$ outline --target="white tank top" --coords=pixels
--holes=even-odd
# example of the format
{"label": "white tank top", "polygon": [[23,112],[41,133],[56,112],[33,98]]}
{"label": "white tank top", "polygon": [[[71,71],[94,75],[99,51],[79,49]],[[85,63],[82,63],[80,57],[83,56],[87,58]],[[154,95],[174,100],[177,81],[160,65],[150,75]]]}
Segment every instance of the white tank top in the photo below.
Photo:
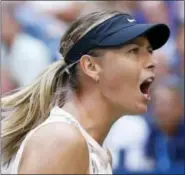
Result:
{"label": "white tank top", "polygon": [[102,148],[91,136],[87,133],[73,116],[62,109],[58,107],[54,107],[51,111],[49,116],[47,120],[29,132],[23,141],[18,151],[14,157],[12,159],[8,167],[4,167],[2,168],[2,172],[10,174],[18,174],[19,163],[20,163],[24,148],[26,143],[32,135],[35,132],[43,126],[55,122],[63,122],[69,124],[75,125],[81,132],[81,133],[84,137],[87,143],[89,151],[89,174],[112,174],[111,161],[110,155],[107,149]]}

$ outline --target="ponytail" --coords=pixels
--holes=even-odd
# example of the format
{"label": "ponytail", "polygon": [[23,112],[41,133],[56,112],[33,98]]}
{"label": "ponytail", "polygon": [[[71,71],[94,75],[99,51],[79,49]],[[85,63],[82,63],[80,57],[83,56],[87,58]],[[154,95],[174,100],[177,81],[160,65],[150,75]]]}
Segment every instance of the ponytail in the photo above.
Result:
{"label": "ponytail", "polygon": [[[30,85],[11,95],[6,96],[1,99],[2,112],[1,113],[3,116],[2,121],[2,131],[1,133],[2,143],[3,163],[7,163],[12,157],[14,153],[16,153],[22,141],[25,137],[28,132],[33,129],[41,123],[48,118],[49,113],[51,109],[55,104],[54,101],[57,90],[58,89],[57,84],[60,84],[60,89],[63,89],[65,85],[64,81],[68,75],[65,72],[65,64],[63,60],[59,60],[48,67],[38,78],[34,83]],[[60,100],[64,103],[65,98],[64,94]]]}
{"label": "ponytail", "polygon": [[[41,123],[47,118],[52,107],[56,104],[60,107],[64,106],[67,90],[68,92],[68,86],[73,91],[80,89],[80,82],[78,79],[78,66],[75,65],[79,60],[71,65],[66,66],[64,60],[59,60],[48,67],[38,78],[34,83],[11,95],[9,95],[1,99],[1,104],[2,110],[1,114],[4,115],[2,119],[2,131],[1,135],[2,141],[2,147],[3,159],[4,163],[8,162],[16,152],[20,146],[22,141],[25,137],[28,132],[33,129]],[[60,51],[64,58],[67,59],[67,54],[74,44],[93,28],[100,24],[106,20],[120,13],[118,12],[96,12],[87,15],[79,19],[75,22],[71,26],[63,37],[61,41],[61,46]],[[66,72],[68,66],[68,74]]]}

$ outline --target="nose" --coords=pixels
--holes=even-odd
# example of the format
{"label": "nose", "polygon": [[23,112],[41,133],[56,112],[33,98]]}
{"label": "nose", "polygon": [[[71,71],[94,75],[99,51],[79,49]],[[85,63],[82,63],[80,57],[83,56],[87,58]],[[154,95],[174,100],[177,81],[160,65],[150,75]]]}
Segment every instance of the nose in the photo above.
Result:
{"label": "nose", "polygon": [[156,66],[156,61],[152,58],[150,58],[146,66],[146,69],[152,71],[154,71]]}

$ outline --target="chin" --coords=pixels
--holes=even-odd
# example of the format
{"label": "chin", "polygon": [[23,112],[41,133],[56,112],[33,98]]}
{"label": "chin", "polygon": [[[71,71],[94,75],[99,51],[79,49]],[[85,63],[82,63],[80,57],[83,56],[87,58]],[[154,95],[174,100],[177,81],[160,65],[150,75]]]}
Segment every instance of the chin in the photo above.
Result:
{"label": "chin", "polygon": [[147,105],[145,104],[138,104],[140,105],[137,104],[132,110],[131,108],[128,114],[129,115],[140,115],[147,112]]}
{"label": "chin", "polygon": [[148,108],[146,104],[140,104],[142,105],[138,105],[136,109],[137,109],[137,113],[140,114],[146,113]]}

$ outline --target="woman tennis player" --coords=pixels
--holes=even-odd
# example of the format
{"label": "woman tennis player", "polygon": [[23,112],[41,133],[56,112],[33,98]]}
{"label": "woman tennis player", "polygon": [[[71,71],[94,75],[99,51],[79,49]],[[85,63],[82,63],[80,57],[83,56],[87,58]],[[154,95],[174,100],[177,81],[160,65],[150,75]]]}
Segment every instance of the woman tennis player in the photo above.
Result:
{"label": "woman tennis player", "polygon": [[74,22],[61,40],[60,51],[64,59],[59,60],[48,67],[35,82],[13,94],[2,98],[2,106],[4,117],[2,124],[2,146],[4,166],[8,166],[12,174],[98,174],[102,173],[107,174],[112,174],[110,157],[108,151],[101,146],[110,129],[112,124],[123,115],[144,113],[147,109],[147,104],[150,99],[149,90],[150,85],[154,79],[154,75],[155,61],[152,57],[152,52],[165,44],[169,37],[170,33],[169,28],[164,24],[138,24],[132,16],[116,12],[95,12],[81,18]]}

